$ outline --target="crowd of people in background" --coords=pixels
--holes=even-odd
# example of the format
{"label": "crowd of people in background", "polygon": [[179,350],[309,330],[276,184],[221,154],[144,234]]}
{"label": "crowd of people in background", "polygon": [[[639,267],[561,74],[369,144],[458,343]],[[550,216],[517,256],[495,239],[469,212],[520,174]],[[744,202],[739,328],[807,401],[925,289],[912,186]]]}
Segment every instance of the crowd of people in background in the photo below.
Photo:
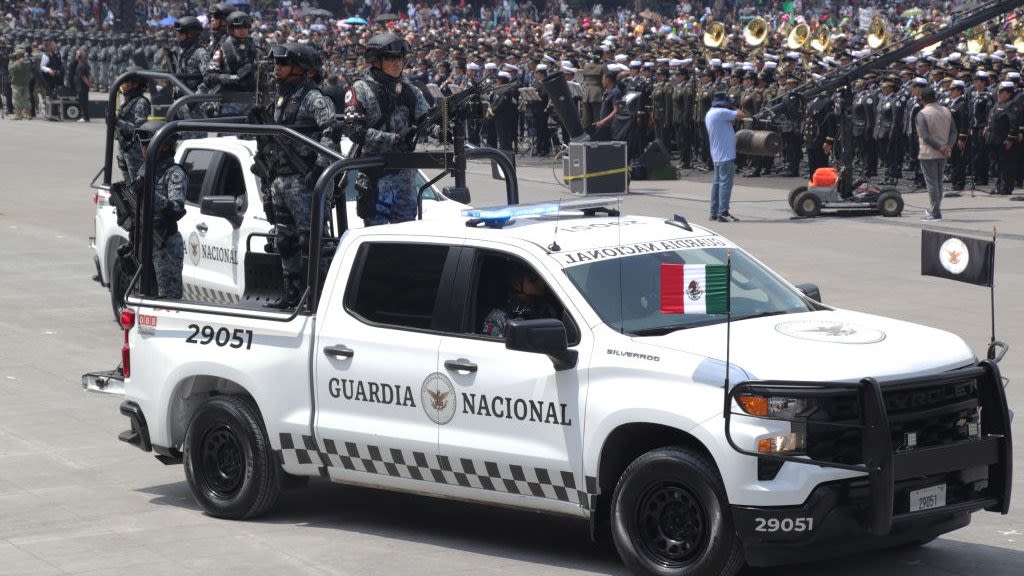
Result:
{"label": "crowd of people in background", "polygon": [[[252,43],[266,55],[272,46],[292,42],[308,46],[317,54],[317,79],[342,113],[346,88],[366,73],[365,44],[372,35],[385,30],[402,37],[411,47],[404,74],[420,88],[429,103],[479,82],[537,90],[541,99],[520,98],[520,90],[494,91],[486,117],[470,125],[469,141],[508,150],[530,149],[535,156],[552,156],[571,136],[553,112],[541,84],[550,74],[563,73],[573,87],[582,123],[592,139],[627,141],[632,158],[654,143],[664,148],[680,168],[712,169],[712,151],[704,120],[716,93],[725,92],[747,118],[754,118],[775,98],[833,75],[872,52],[868,36],[874,32],[883,44],[930,32],[981,3],[799,0],[683,0],[675,2],[539,0],[487,0],[429,3],[394,0],[294,1],[229,0],[229,8],[248,14]],[[992,192],[1005,195],[1024,184],[1024,147],[1019,50],[1024,44],[1016,13],[1010,12],[995,22],[858,79],[853,86],[853,146],[858,175],[924,186],[917,126],[921,90],[929,87],[951,112],[958,136],[948,163],[952,191],[995,183]],[[0,60],[7,112],[18,118],[47,112],[36,96],[70,89],[81,99],[91,89],[103,91],[130,66],[180,73],[183,48],[174,26],[184,18],[195,17],[202,30],[205,62],[190,51],[198,89],[222,38],[210,37],[213,6],[193,1],[39,0],[7,2],[0,19]],[[834,161],[838,119],[829,95],[822,95],[772,121],[785,143],[781,159],[738,157],[739,173],[752,177],[770,173],[805,177]],[[765,39],[755,46],[745,36],[754,20],[765,22]],[[801,47],[793,47],[794,30],[804,26],[808,36]],[[154,100],[173,97],[163,84],[153,83]],[[721,31],[721,41],[705,42],[706,36]],[[18,102],[31,108],[15,114]],[[51,72],[59,63],[61,78]]]}

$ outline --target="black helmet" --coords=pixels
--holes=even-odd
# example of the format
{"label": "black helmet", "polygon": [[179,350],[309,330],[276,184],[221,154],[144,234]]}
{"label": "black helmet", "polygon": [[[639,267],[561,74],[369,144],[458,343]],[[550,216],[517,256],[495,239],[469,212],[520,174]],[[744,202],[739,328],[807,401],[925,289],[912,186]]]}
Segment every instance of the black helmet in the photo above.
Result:
{"label": "black helmet", "polygon": [[287,64],[298,66],[308,70],[315,67],[315,56],[307,46],[293,42],[287,43],[275,45],[272,49],[272,55],[276,63]]}
{"label": "black helmet", "polygon": [[203,29],[202,23],[195,16],[183,16],[174,23],[173,28],[176,32],[187,33],[195,32],[197,33],[201,33]]}
{"label": "black helmet", "polygon": [[229,28],[251,28],[252,24],[251,17],[246,13],[242,11],[233,11],[227,16],[227,20]]}
{"label": "black helmet", "polygon": [[386,55],[403,57],[410,52],[410,48],[407,42],[399,36],[392,33],[380,33],[371,37],[367,42],[365,56],[368,62],[375,61]]}
{"label": "black helmet", "polygon": [[216,4],[210,7],[209,11],[209,15],[211,18],[224,19],[228,17],[233,11],[233,6],[225,2]]}

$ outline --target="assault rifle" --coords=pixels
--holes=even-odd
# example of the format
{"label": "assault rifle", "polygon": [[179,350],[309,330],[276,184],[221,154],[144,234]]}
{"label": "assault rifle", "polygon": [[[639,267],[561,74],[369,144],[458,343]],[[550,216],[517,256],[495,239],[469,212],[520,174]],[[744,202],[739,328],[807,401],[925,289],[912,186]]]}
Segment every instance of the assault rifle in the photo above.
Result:
{"label": "assault rifle", "polygon": [[432,108],[416,122],[416,133],[436,124],[440,129],[440,140],[445,143],[451,131],[450,124],[454,122],[483,117],[486,107],[483,97],[500,88],[491,83],[477,82],[460,92],[451,96],[443,98],[441,102]]}

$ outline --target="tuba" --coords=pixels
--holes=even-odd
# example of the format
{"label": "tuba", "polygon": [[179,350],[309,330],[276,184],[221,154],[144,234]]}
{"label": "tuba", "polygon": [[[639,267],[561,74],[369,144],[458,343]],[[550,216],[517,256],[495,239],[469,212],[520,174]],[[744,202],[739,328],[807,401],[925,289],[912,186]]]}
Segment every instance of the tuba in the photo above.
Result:
{"label": "tuba", "polygon": [[991,41],[989,32],[981,28],[973,28],[967,32],[967,52],[980,54],[989,52],[991,48]]}
{"label": "tuba", "polygon": [[764,43],[768,36],[769,32],[769,28],[768,24],[764,18],[757,16],[752,19],[746,26],[743,31],[743,36],[747,45],[751,47],[757,47]]}
{"label": "tuba", "polygon": [[[916,40],[935,33],[938,29],[938,25],[929,22],[921,25],[913,35]],[[927,46],[926,46],[919,50],[919,53],[926,56],[931,54],[937,50],[941,44],[941,42],[936,42]]]}
{"label": "tuba", "polygon": [[1024,52],[1024,23],[1020,23],[1015,26],[1012,31],[1012,45],[1017,48],[1018,52]]}
{"label": "tuba", "polygon": [[789,33],[787,37],[787,45],[790,50],[798,50],[804,47],[810,36],[810,27],[805,23],[800,23],[794,27]]}
{"label": "tuba", "polygon": [[868,47],[873,51],[886,46],[891,42],[891,35],[883,18],[879,16],[874,16],[871,21],[868,29],[867,42]]}
{"label": "tuba", "polygon": [[809,42],[810,47],[815,51],[823,54],[829,51],[832,45],[831,34],[830,28],[826,25],[822,24],[816,28]]}
{"label": "tuba", "polygon": [[712,21],[704,33],[703,38],[704,45],[709,48],[722,48],[726,43],[726,29],[724,24],[719,21]]}

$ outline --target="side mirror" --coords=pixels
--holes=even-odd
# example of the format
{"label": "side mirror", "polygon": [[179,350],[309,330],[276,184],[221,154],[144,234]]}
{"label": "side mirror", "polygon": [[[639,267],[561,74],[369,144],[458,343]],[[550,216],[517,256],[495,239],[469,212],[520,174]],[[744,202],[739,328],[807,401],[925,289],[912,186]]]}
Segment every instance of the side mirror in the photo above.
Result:
{"label": "side mirror", "polygon": [[804,283],[794,286],[798,289],[807,297],[815,301],[820,303],[822,302],[819,288],[816,284],[810,283]]}
{"label": "side mirror", "polygon": [[443,195],[450,200],[464,204],[469,205],[471,200],[470,195],[470,190],[466,187],[444,187],[442,191]]}
{"label": "side mirror", "polygon": [[516,320],[510,321],[506,328],[506,348],[510,350],[544,354],[550,357],[556,370],[566,370],[576,366],[578,355],[577,351],[568,349],[565,326],[561,320],[553,319],[537,319],[535,320]]}
{"label": "side mirror", "polygon": [[235,229],[239,228],[243,220],[243,217],[239,210],[237,203],[237,197],[230,195],[204,196],[201,205],[201,214],[211,216],[224,218],[230,222]]}

